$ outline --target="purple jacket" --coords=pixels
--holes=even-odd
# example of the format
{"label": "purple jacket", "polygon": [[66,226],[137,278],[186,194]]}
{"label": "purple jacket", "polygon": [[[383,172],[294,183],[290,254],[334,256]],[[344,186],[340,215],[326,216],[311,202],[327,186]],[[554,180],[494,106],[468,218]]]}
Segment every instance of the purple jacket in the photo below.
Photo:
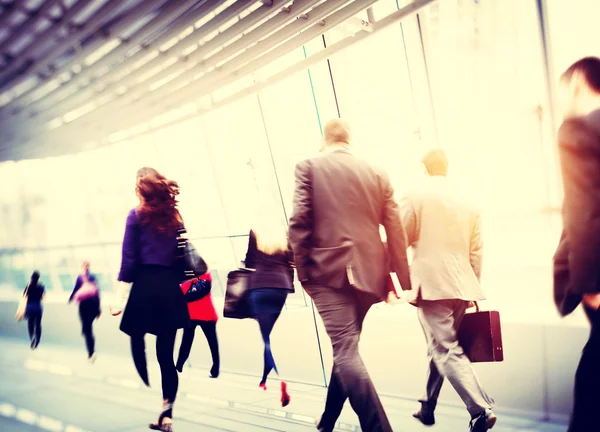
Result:
{"label": "purple jacket", "polygon": [[142,265],[160,265],[167,266],[171,265],[176,257],[177,251],[177,238],[178,234],[169,235],[165,233],[157,233],[148,225],[141,225],[136,213],[136,209],[132,209],[127,218],[126,226],[122,249],[122,260],[118,280],[125,282],[133,282],[136,269]]}

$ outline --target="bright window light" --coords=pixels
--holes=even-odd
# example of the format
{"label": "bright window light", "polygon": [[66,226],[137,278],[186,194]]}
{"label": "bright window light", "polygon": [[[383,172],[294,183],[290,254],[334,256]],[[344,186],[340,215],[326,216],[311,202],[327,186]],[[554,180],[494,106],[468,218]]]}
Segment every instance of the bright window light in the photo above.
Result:
{"label": "bright window light", "polygon": [[121,44],[121,41],[117,38],[108,42],[99,48],[87,57],[85,58],[83,63],[87,66],[89,66],[93,64],[109,53],[111,51]]}

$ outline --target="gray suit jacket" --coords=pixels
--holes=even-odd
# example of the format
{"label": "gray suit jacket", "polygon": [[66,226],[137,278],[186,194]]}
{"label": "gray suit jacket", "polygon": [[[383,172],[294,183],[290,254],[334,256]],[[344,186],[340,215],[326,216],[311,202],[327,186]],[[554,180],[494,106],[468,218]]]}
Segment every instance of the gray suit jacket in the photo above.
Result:
{"label": "gray suit jacket", "polygon": [[482,253],[481,220],[480,214],[460,196],[445,177],[430,177],[421,189],[414,193],[407,195],[402,204],[403,223],[405,227],[409,243],[414,252],[411,267],[411,275],[413,290],[409,296],[409,301],[414,304],[419,295],[425,300],[460,299],[470,301],[477,301],[485,298],[479,282],[481,271]]}
{"label": "gray suit jacket", "polygon": [[564,186],[563,221],[563,230],[559,245],[554,256],[554,298],[559,312],[563,315],[567,315],[573,311],[581,301],[583,294],[600,292],[600,109],[584,117],[565,120],[561,126],[558,135],[559,152]]}
{"label": "gray suit jacket", "polygon": [[[348,283],[358,289],[373,294],[381,299],[385,299],[390,288],[388,282],[390,270],[396,272],[403,289],[410,289],[410,281],[406,251],[406,242],[397,204],[394,200],[392,187],[386,174],[345,150],[339,150],[329,154],[297,163],[295,174],[294,210],[290,222],[290,240],[300,281],[305,285],[318,285],[336,288],[348,287]],[[380,224],[386,229],[389,256],[381,239]]]}

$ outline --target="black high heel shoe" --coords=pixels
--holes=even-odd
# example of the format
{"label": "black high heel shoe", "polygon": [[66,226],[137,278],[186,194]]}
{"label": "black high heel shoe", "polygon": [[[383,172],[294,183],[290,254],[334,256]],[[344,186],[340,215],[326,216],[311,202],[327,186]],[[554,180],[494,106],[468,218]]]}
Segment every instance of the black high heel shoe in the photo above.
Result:
{"label": "black high heel shoe", "polygon": [[149,429],[154,430],[165,432],[173,432],[173,428],[172,423],[163,423],[165,418],[170,418],[172,421],[172,411],[173,403],[163,403],[163,411],[160,415],[157,423],[149,424]]}
{"label": "black high heel shoe", "polygon": [[219,365],[214,365],[214,363],[210,371],[210,378],[214,378],[212,379],[218,378],[220,372],[219,369],[220,369]]}

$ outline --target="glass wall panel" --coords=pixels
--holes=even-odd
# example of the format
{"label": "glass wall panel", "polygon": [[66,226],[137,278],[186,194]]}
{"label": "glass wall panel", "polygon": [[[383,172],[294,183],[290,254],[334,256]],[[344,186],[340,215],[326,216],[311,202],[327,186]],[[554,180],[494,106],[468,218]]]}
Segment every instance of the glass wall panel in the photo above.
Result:
{"label": "glass wall panel", "polygon": [[221,194],[225,216],[231,234],[244,234],[248,233],[259,202],[264,200],[277,203],[279,195],[260,109],[256,96],[251,96],[219,110],[211,112],[201,119],[206,134],[210,159],[213,164],[217,180],[217,187]]}
{"label": "glass wall panel", "polygon": [[215,171],[206,146],[206,139],[198,119],[193,119],[177,125],[159,130],[155,134],[157,151],[166,176],[177,181],[181,188],[180,203],[180,208],[189,237],[212,236],[228,236],[228,228],[215,176]]}
{"label": "glass wall panel", "polygon": [[[336,54],[331,60],[331,67],[341,116],[350,122],[353,129],[353,153],[370,160],[386,169],[398,191],[406,190],[406,185],[422,172],[418,162],[423,150],[417,134],[419,123],[415,111],[409,73],[403,46],[403,38],[400,25],[392,26],[369,38]],[[326,34],[327,44],[332,44],[348,36],[337,29]]]}
{"label": "glass wall panel", "polygon": [[[559,234],[552,229],[549,216],[545,211],[552,200],[553,170],[549,163],[554,143],[548,139],[549,119],[536,5],[536,1],[496,0],[485,2],[437,2],[426,8],[420,16],[440,142],[450,158],[450,177],[483,211],[486,246],[483,278],[489,294],[507,312],[514,312],[514,316],[528,316],[531,303],[538,309],[552,317],[551,296],[546,295],[550,285],[549,265]],[[517,304],[513,301],[517,294],[522,300]],[[514,280],[517,273],[521,280]]]}
{"label": "glass wall panel", "polygon": [[594,0],[573,0],[567,1],[547,0],[548,12],[551,52],[554,74],[553,78],[556,84],[562,73],[574,62],[584,57],[591,56],[600,56],[600,47],[598,40],[597,20],[598,14],[598,2]]}
{"label": "glass wall panel", "polygon": [[20,177],[17,171],[17,163],[11,162],[0,163],[0,184],[2,184],[2,192],[0,195],[0,248],[6,248],[19,245],[21,241],[22,227],[22,223],[21,212],[23,207],[21,203],[22,199],[20,194],[21,188]]}

